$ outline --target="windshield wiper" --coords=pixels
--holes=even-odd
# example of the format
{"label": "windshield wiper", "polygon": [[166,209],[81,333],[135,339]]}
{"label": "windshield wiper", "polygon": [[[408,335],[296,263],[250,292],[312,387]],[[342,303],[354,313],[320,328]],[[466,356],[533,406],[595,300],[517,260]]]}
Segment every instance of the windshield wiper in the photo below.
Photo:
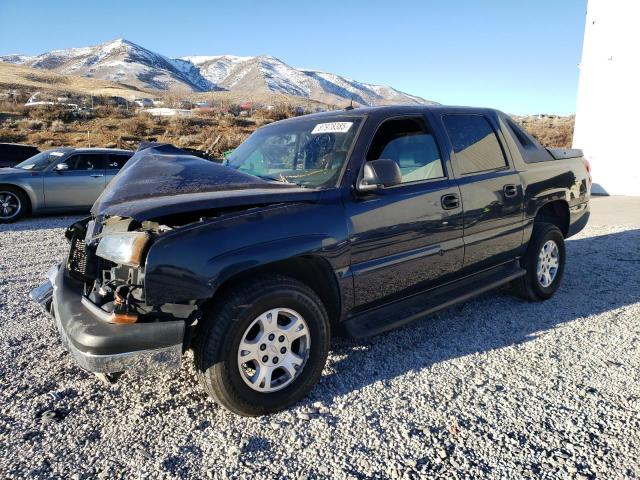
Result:
{"label": "windshield wiper", "polygon": [[251,174],[261,179],[269,181],[273,181],[287,185],[294,185],[303,188],[312,188],[310,186],[294,182],[289,181],[286,177],[282,176],[278,177],[274,177],[263,175]]}
{"label": "windshield wiper", "polygon": [[264,180],[275,181],[281,182],[280,178],[276,178],[274,177],[264,175],[252,174],[253,175],[259,178]]}

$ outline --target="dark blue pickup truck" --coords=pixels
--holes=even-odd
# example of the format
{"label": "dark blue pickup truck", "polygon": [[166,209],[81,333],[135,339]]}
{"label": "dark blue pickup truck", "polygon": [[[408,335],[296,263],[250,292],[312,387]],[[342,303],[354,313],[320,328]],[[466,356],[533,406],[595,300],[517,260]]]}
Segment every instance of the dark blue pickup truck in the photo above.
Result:
{"label": "dark blue pickup truck", "polygon": [[589,219],[590,169],[579,150],[545,149],[502,112],[490,109],[440,106],[416,107],[396,106],[337,111],[279,121],[257,130],[220,165],[200,159],[168,145],[152,145],[138,150],[95,203],[91,216],[69,227],[66,233],[71,245],[67,258],[49,272],[49,280],[30,294],[55,319],[64,343],[81,366],[113,382],[123,372],[142,374],[179,366],[184,351],[192,348],[200,381],[207,392],[222,405],[241,415],[259,415],[283,409],[305,396],[318,380],[326,361],[332,332],[341,331],[358,338],[383,332],[505,284],[529,301],[545,300],[553,295],[561,282],[566,258],[564,240],[582,229]]}

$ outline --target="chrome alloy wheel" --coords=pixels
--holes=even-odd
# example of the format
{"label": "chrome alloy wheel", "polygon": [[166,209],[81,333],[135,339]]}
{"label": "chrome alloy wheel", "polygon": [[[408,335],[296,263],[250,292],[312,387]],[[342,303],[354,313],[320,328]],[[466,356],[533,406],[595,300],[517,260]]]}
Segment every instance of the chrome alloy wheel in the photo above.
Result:
{"label": "chrome alloy wheel", "polygon": [[9,220],[17,216],[20,212],[22,207],[20,199],[12,192],[4,191],[0,191],[0,219]]}
{"label": "chrome alloy wheel", "polygon": [[548,240],[542,247],[539,253],[537,265],[537,278],[541,286],[546,288],[550,286],[556,278],[559,266],[560,254],[557,244],[552,240]]}
{"label": "chrome alloy wheel", "polygon": [[248,386],[258,392],[267,393],[276,391],[286,387],[294,381],[302,371],[309,355],[310,345],[310,334],[309,329],[303,317],[293,310],[285,308],[275,308],[263,313],[253,321],[245,331],[240,342],[238,350],[238,365],[241,377]]}

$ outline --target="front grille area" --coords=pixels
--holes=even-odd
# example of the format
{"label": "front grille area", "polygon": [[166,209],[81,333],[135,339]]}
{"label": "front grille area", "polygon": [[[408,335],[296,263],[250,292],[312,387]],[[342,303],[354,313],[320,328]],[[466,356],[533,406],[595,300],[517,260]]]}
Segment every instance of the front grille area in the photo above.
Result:
{"label": "front grille area", "polygon": [[71,242],[71,247],[68,260],[67,267],[70,274],[77,279],[85,281],[89,279],[88,275],[90,274],[88,267],[88,262],[86,245],[83,238],[73,235]]}
{"label": "front grille area", "polygon": [[67,269],[71,276],[84,282],[91,282],[97,278],[102,279],[102,270],[109,270],[118,266],[115,263],[97,256],[90,250],[87,247],[83,237],[77,236],[73,236],[71,242],[71,247],[68,260]]}

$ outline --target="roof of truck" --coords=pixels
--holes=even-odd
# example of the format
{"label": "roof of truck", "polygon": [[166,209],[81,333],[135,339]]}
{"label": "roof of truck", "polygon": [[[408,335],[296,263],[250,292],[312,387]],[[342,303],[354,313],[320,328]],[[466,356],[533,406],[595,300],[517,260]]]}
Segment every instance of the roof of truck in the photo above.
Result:
{"label": "roof of truck", "polygon": [[342,109],[305,115],[301,117],[293,117],[285,120],[281,120],[281,122],[295,121],[297,119],[316,119],[331,118],[337,116],[358,116],[382,114],[391,116],[407,114],[425,111],[434,111],[441,112],[454,111],[459,113],[463,112],[476,113],[497,112],[497,109],[479,107],[457,106],[434,104],[428,105],[392,105],[365,107],[361,107],[350,109]]}

